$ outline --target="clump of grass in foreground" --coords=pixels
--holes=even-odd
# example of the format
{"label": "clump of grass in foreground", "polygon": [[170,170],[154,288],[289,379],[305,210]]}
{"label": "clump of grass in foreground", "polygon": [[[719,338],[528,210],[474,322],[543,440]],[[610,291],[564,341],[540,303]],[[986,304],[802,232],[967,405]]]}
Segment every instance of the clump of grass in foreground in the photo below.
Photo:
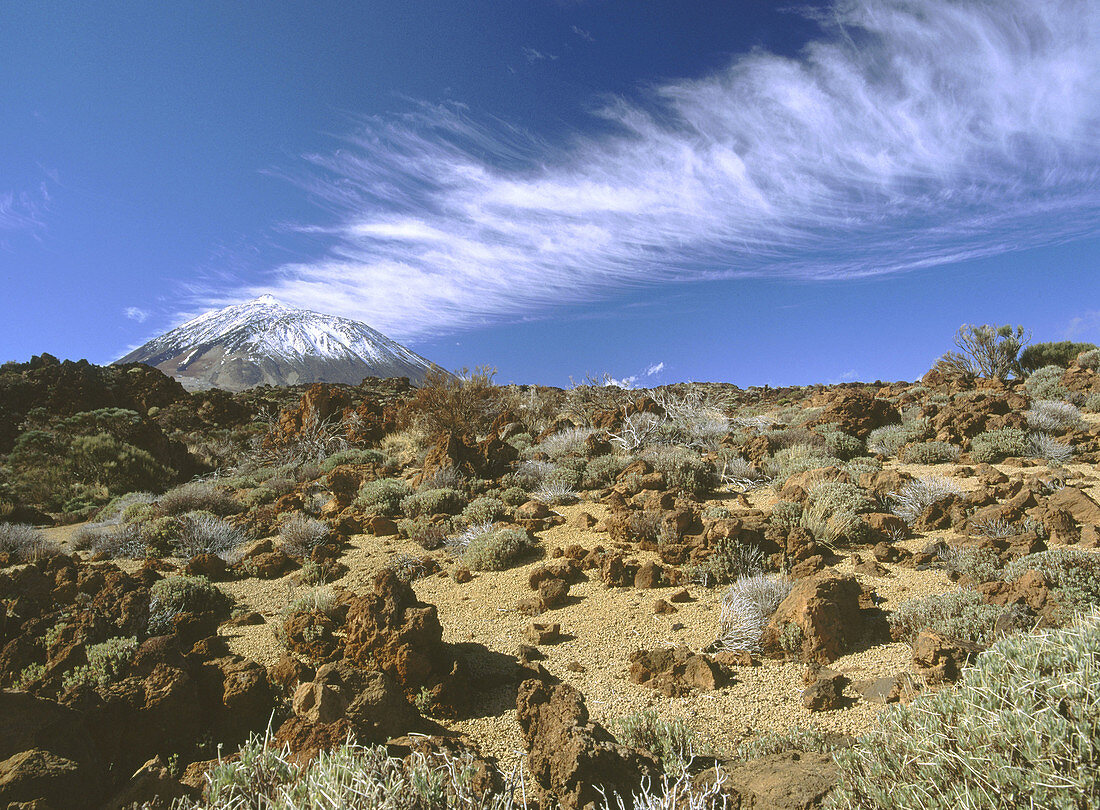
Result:
{"label": "clump of grass in foreground", "polygon": [[980,656],[975,667],[966,669],[957,687],[926,695],[882,715],[877,728],[855,747],[835,754],[841,773],[840,787],[828,799],[826,807],[877,810],[920,808],[924,810],[976,810],[1023,807],[1075,810],[1096,805],[1100,795],[1100,725],[1100,618],[1095,614],[1072,627],[1032,636],[1007,637]]}
{"label": "clump of grass in foreground", "polygon": [[497,794],[477,787],[478,769],[470,756],[431,756],[415,753],[405,762],[387,755],[385,747],[363,747],[350,743],[320,754],[304,768],[289,761],[289,748],[270,745],[269,741],[254,736],[233,760],[221,761],[207,775],[206,801],[199,803],[185,801],[176,807],[212,810],[235,810],[242,807],[263,810],[443,810],[466,807],[481,810],[502,810],[516,805],[518,787],[511,781]]}
{"label": "clump of grass in foreground", "polygon": [[668,777],[679,778],[686,773],[693,757],[700,752],[700,745],[695,734],[683,719],[662,720],[653,709],[635,713],[615,719],[619,742],[632,747],[647,750],[655,756],[663,771]]}

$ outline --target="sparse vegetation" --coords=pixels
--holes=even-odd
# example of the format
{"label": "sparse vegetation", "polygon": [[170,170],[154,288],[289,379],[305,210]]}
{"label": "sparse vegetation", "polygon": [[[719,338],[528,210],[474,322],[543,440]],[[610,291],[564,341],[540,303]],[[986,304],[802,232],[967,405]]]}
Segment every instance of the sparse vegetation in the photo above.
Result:
{"label": "sparse vegetation", "polygon": [[673,779],[678,779],[687,773],[688,767],[697,754],[702,753],[699,741],[686,723],[680,719],[664,720],[651,710],[618,717],[614,724],[618,732],[618,738],[623,744],[649,751],[655,756],[664,773]]}
{"label": "sparse vegetation", "polygon": [[307,557],[313,549],[327,541],[332,536],[332,529],[326,522],[310,517],[300,512],[294,512],[281,516],[279,530],[279,542],[282,549],[291,556],[302,557]]}
{"label": "sparse vegetation", "polygon": [[[1077,790],[1088,734],[1075,726],[1081,691],[1057,664],[1061,702],[1042,704],[1025,743],[1011,742],[1020,719],[987,695],[1008,693],[983,674],[984,704],[970,695],[939,717],[907,721],[906,738],[844,738],[781,726],[803,716],[803,679],[821,674],[791,662],[813,658],[835,628],[813,616],[776,622],[775,610],[792,588],[781,569],[805,585],[835,564],[878,594],[845,593],[855,623],[843,653],[867,648],[881,674],[906,673],[895,690],[921,687],[905,644],[885,644],[883,620],[895,641],[912,642],[923,628],[984,647],[1011,633],[1032,642],[1046,626],[1064,626],[1100,605],[1100,566],[1088,469],[1100,462],[1093,425],[1095,348],[1066,370],[1039,367],[1028,380],[978,381],[980,363],[953,379],[929,374],[926,386],[883,382],[773,389],[704,383],[628,391],[493,386],[488,372],[478,380],[440,379],[425,393],[394,379],[351,386],[179,394],[173,385],[156,394],[178,402],[73,419],[23,411],[8,440],[20,448],[0,460],[0,627],[6,643],[0,683],[81,712],[108,707],[120,724],[176,685],[173,666],[194,681],[205,737],[174,740],[173,776],[224,748],[199,807],[315,808],[336,788],[344,806],[481,809],[556,800],[529,792],[505,795],[467,778],[481,763],[463,756],[452,737],[402,763],[351,744],[314,760],[255,738],[235,760],[236,745],[272,717],[284,740],[316,710],[327,728],[355,727],[415,709],[450,731],[455,718],[484,717],[483,750],[510,759],[513,739],[493,731],[516,716],[514,671],[526,678],[541,664],[564,681],[593,685],[592,713],[626,744],[653,752],[666,774],[640,786],[634,807],[713,810],[717,781],[746,759],[785,752],[832,752],[852,759],[841,794],[869,808],[866,779],[898,779],[899,795],[924,801],[938,789],[920,783],[904,757],[918,756],[940,775],[1050,753],[1029,784],[1018,770],[995,771],[999,806],[1051,800],[1037,780]],[[92,469],[121,445],[139,447],[161,466],[144,479]],[[742,700],[749,690],[768,707],[743,745]],[[30,524],[94,520],[57,533],[63,557]],[[632,698],[651,695],[645,711],[611,721],[624,688]],[[361,695],[358,679],[377,665],[393,682]],[[107,775],[123,780],[160,749],[142,752]],[[821,727],[849,727],[849,692]],[[1048,734],[1073,733],[1073,749],[1037,748]],[[681,645],[709,623],[715,640],[701,649]],[[997,749],[984,725],[995,710],[1006,741]],[[1006,363],[1011,330],[984,347]],[[219,701],[237,718],[256,705],[263,719],[228,723]],[[932,752],[935,732],[955,748],[950,756]],[[627,665],[647,693],[618,681]],[[413,735],[407,743],[418,753],[438,744]],[[80,464],[57,461],[70,448],[80,453]],[[861,714],[880,710],[869,698],[857,702]],[[997,673],[1035,673],[999,662]],[[437,616],[447,642],[434,643]]]}

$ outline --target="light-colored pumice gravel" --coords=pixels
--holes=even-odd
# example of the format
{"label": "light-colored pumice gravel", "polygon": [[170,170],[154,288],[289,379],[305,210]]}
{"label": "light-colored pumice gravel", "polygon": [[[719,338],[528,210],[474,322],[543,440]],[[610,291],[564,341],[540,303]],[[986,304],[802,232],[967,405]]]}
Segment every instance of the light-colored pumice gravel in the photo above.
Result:
{"label": "light-colored pumice gravel", "polygon": [[[537,620],[559,622],[566,640],[541,648],[547,670],[584,693],[591,717],[614,730],[614,718],[650,708],[663,717],[682,717],[716,753],[731,753],[743,740],[765,732],[804,727],[856,735],[867,730],[883,707],[858,700],[850,688],[851,706],[836,711],[812,713],[801,706],[803,665],[792,662],[762,660],[759,666],[739,668],[732,683],[716,691],[673,700],[628,680],[629,655],[638,649],[684,644],[699,651],[715,639],[723,589],[688,586],[694,602],[678,604],[676,614],[654,614],[654,601],[670,594],[670,589],[609,588],[591,571],[587,580],[571,587],[569,605],[544,614]],[[490,683],[497,677],[501,659],[488,656],[484,650],[514,657],[530,619],[514,610],[517,601],[531,595],[526,579],[538,560],[505,571],[475,573],[473,581],[459,586],[446,573],[417,580],[413,586],[420,600],[437,605],[445,641],[460,644],[477,681]],[[485,691],[470,719],[447,724],[453,730],[467,734],[508,769],[523,755],[522,737],[515,716],[514,694],[505,686]],[[418,545],[401,539],[355,536],[343,559],[350,571],[331,586],[366,592],[375,573],[400,554],[424,555]],[[907,644],[888,644],[864,648],[838,659],[832,666],[855,681],[887,676],[908,669],[911,655]],[[889,608],[906,599],[955,588],[941,570],[917,571],[889,565],[890,577],[858,577],[871,583]],[[239,602],[274,619],[296,592],[287,579],[272,581],[247,580],[222,586]],[[225,629],[231,650],[269,665],[282,654],[269,625]],[[548,555],[575,542],[587,548],[609,544],[606,535],[565,525],[539,533]],[[558,508],[568,519],[581,510],[603,518],[605,509],[597,503]],[[455,563],[443,551],[434,553],[448,571]],[[929,538],[905,542],[905,546],[924,547]],[[638,560],[656,559],[656,554],[638,553]],[[837,568],[847,573],[852,567],[846,559]]]}

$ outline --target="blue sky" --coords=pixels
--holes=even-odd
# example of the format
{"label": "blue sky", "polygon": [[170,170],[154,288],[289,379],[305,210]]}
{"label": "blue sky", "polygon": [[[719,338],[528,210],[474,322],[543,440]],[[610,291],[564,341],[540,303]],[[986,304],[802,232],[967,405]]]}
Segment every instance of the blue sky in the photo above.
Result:
{"label": "blue sky", "polygon": [[106,363],[195,313],[269,293],[291,304],[363,320],[448,368],[494,364],[502,381],[557,383],[605,373],[643,385],[695,378],[749,385],[919,378],[963,322],[1023,322],[1039,340],[1100,340],[1100,5],[1084,0],[846,0],[808,4],[642,0],[379,0],[369,3],[41,3],[28,0],[0,8],[0,361],[44,352]]}

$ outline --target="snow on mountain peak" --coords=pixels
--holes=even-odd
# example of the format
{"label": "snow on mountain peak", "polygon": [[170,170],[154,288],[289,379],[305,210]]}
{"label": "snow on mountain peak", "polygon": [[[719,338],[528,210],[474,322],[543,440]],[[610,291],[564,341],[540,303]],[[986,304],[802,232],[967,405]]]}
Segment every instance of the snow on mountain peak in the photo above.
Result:
{"label": "snow on mountain peak", "polygon": [[313,359],[359,361],[371,366],[407,366],[418,371],[427,371],[432,365],[423,358],[361,322],[287,306],[268,293],[246,302],[205,313],[147,343],[127,358],[149,358],[154,362],[186,352],[197,357],[214,345],[254,360],[306,361]]}

